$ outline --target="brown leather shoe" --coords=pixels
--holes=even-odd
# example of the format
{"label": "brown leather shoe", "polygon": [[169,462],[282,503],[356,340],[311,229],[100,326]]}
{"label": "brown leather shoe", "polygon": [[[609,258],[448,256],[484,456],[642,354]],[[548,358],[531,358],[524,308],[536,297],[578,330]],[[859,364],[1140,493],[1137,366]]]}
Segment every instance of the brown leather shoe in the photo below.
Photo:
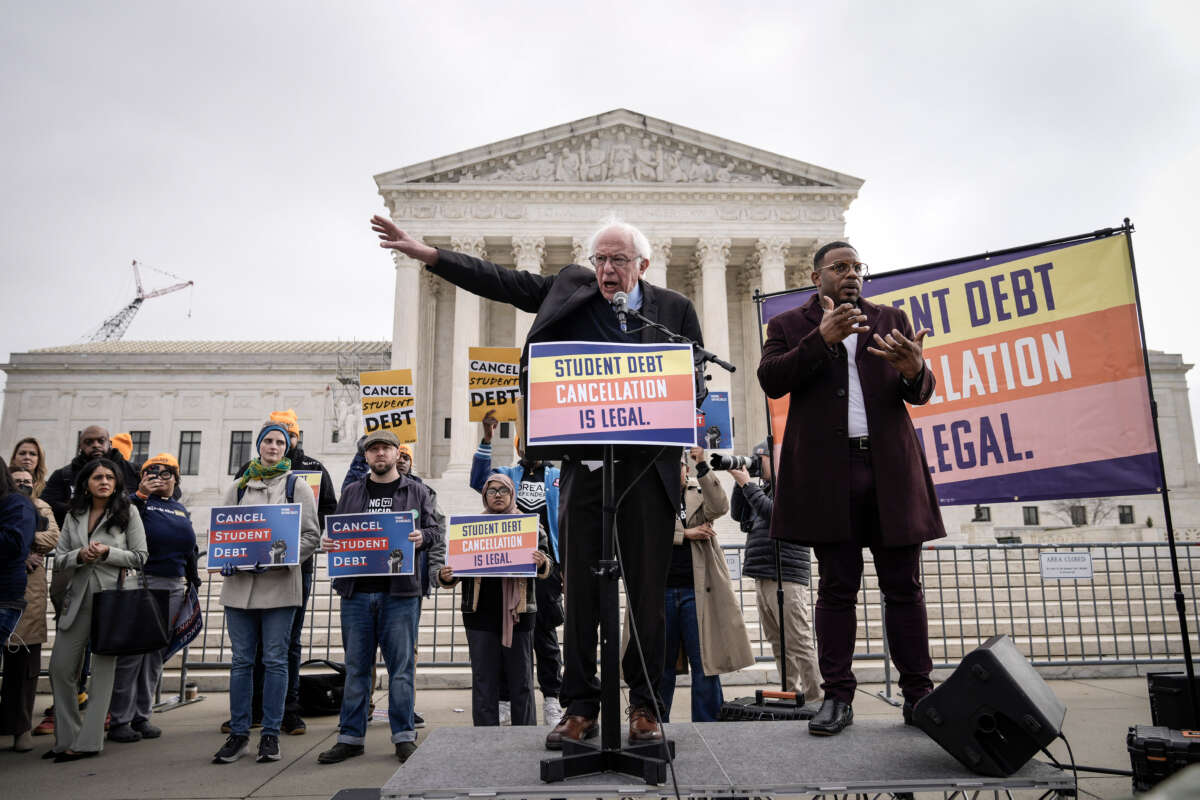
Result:
{"label": "brown leather shoe", "polygon": [[630,744],[659,742],[663,740],[662,728],[656,719],[652,709],[645,707],[635,707],[630,710],[629,740]]}
{"label": "brown leather shoe", "polygon": [[570,739],[576,741],[593,738],[600,733],[596,719],[578,715],[564,715],[559,722],[546,737],[545,747],[549,750],[561,750],[563,739]]}

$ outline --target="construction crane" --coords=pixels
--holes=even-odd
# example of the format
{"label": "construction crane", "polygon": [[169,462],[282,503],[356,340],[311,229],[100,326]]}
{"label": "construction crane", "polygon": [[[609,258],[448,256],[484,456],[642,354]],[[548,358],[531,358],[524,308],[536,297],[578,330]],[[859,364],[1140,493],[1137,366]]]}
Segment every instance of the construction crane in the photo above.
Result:
{"label": "construction crane", "polygon": [[[122,338],[140,307],[145,300],[195,286],[193,281],[182,281],[179,276],[151,267],[141,265],[149,269],[180,280],[181,282],[149,292],[144,291],[139,269],[139,263],[133,259],[132,265],[137,291],[135,298],[117,313],[105,320],[96,332],[88,340],[94,342],[117,341]],[[192,312],[189,307],[188,317]]]}

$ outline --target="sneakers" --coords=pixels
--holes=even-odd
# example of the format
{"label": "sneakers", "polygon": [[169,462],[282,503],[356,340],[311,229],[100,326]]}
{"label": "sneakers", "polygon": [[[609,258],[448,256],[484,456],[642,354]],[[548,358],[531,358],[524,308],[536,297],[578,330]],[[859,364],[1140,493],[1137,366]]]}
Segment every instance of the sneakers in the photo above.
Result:
{"label": "sneakers", "polygon": [[413,741],[400,742],[395,744],[395,754],[400,763],[405,763],[417,749],[417,744]]}
{"label": "sneakers", "polygon": [[553,697],[545,697],[543,704],[543,714],[544,724],[555,727],[563,716],[563,710],[557,698]]}
{"label": "sneakers", "polygon": [[142,734],[134,729],[129,723],[123,723],[112,726],[107,734],[107,738],[111,741],[122,743],[131,743],[139,741],[143,738]]}
{"label": "sneakers", "polygon": [[281,726],[281,732],[288,735],[304,735],[307,729],[305,721],[297,714],[293,712],[285,712],[282,719]]}
{"label": "sneakers", "polygon": [[52,708],[47,711],[43,718],[33,730],[31,734],[35,736],[52,735],[55,733],[55,717]]}
{"label": "sneakers", "polygon": [[249,737],[242,735],[230,735],[221,749],[214,755],[213,763],[232,763],[236,761],[246,754],[248,750]]}
{"label": "sneakers", "polygon": [[328,750],[321,752],[318,756],[318,763],[325,764],[339,763],[349,758],[364,755],[364,747],[361,745],[356,745],[340,742],[336,742],[333,747]]}
{"label": "sneakers", "polygon": [[277,761],[281,758],[279,750],[278,740],[278,736],[269,734],[263,734],[260,738],[257,759],[257,763],[264,763],[270,761]]}
{"label": "sneakers", "polygon": [[414,728],[421,728],[425,727],[426,723],[424,718],[414,710],[413,714],[413,718]]}
{"label": "sneakers", "polygon": [[503,701],[499,701],[499,724],[503,726],[507,725],[511,725],[511,701]]}
{"label": "sneakers", "polygon": [[140,734],[142,739],[153,739],[161,737],[162,733],[161,728],[153,725],[144,720],[140,725],[134,724],[133,729]]}

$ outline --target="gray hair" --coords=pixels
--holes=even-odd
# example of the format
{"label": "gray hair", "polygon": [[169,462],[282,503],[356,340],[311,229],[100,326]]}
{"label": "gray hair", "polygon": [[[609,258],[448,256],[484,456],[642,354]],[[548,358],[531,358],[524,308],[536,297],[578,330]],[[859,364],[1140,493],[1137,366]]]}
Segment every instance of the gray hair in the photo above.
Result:
{"label": "gray hair", "polygon": [[649,240],[638,228],[613,215],[605,219],[600,227],[588,238],[586,252],[589,257],[594,255],[596,241],[602,234],[614,230],[619,231],[629,236],[637,254],[640,258],[650,260],[652,252]]}

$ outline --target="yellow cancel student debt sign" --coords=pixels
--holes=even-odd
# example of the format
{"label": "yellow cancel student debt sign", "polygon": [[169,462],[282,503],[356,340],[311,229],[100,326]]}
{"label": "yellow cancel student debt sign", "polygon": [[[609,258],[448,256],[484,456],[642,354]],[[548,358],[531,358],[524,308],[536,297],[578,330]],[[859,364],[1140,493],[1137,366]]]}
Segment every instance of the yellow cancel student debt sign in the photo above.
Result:
{"label": "yellow cancel student debt sign", "polygon": [[415,401],[411,369],[403,369],[360,373],[361,408],[365,432],[369,434],[381,430],[388,430],[395,434],[401,443],[417,442]]}
{"label": "yellow cancel student debt sign", "polygon": [[468,396],[470,421],[475,422],[482,421],[487,412],[492,411],[499,422],[517,421],[520,395],[519,383],[520,373],[520,347],[470,347],[469,352]]}

